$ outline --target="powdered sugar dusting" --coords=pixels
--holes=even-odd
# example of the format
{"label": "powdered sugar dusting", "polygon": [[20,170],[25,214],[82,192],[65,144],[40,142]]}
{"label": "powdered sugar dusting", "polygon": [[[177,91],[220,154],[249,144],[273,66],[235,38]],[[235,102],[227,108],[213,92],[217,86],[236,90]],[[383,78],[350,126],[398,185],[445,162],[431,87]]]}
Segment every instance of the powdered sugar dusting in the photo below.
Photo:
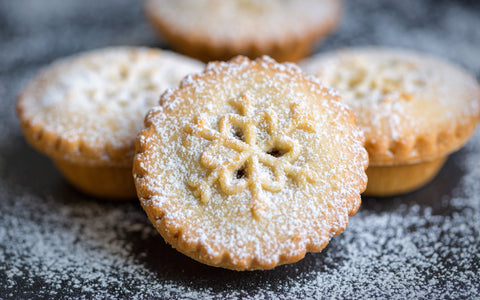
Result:
{"label": "powdered sugar dusting", "polygon": [[[103,147],[124,148],[131,149],[126,161],[130,161],[132,155],[134,138],[143,125],[143,119],[148,109],[157,104],[160,96],[168,87],[177,85],[180,80],[189,73],[201,71],[204,67],[201,63],[171,52],[138,47],[114,47],[95,51],[60,60],[45,69],[28,84],[18,104],[22,109],[22,117],[32,126],[39,126],[46,132],[52,133],[69,142],[80,140],[94,149]],[[67,160],[70,153],[65,153]]]}
{"label": "powdered sugar dusting", "polygon": [[[358,213],[353,216],[346,231],[331,241],[321,253],[307,255],[303,261],[264,272],[232,272],[199,264],[167,246],[152,226],[137,203],[109,203],[81,196],[63,182],[53,166],[24,143],[14,111],[15,97],[37,70],[53,59],[83,50],[117,44],[154,44],[156,40],[143,18],[140,7],[136,7],[130,0],[76,1],[50,0],[0,1],[0,34],[3,42],[0,57],[0,134],[0,298],[94,298],[233,299],[237,298],[276,299],[346,298],[350,299],[389,298],[475,299],[480,297],[479,233],[480,207],[480,131],[476,134],[465,148],[451,157],[438,177],[429,185],[415,193],[392,199],[365,199]],[[377,1],[355,0],[345,1],[346,9],[340,30],[323,44],[321,50],[331,50],[348,45],[382,44],[408,47],[448,57],[480,76],[478,1]]]}
{"label": "powdered sugar dusting", "polygon": [[[460,126],[470,123],[473,129],[480,114],[480,89],[476,80],[472,75],[448,62],[423,54],[399,49],[375,47],[365,48],[342,49],[338,51],[320,55],[303,61],[302,66],[308,72],[316,75],[327,84],[339,90],[342,100],[350,106],[357,116],[358,125],[362,128],[370,145],[376,145],[372,151],[372,163],[379,164],[389,159],[396,159],[397,164],[402,158],[407,161],[417,159],[418,153],[414,142],[418,139],[431,140],[431,147],[435,145],[437,135],[450,134]],[[409,146],[406,157],[394,157],[390,151],[395,143],[401,143]],[[450,146],[454,149],[459,148],[459,142],[452,142]],[[443,149],[448,153],[450,149]]]}
{"label": "powdered sugar dusting", "polygon": [[[214,42],[221,41],[226,44],[253,40],[261,44],[268,40],[282,40],[285,36],[292,37],[304,34],[306,30],[315,29],[331,22],[331,14],[335,15],[340,4],[335,0],[308,0],[298,1],[286,0],[282,1],[266,0],[261,1],[249,0],[220,1],[214,0],[180,0],[174,1],[150,0],[146,2],[150,13],[154,15],[176,32],[187,37],[197,35],[203,38],[207,37]],[[285,22],[288,18],[289,22]]]}
{"label": "powdered sugar dusting", "polygon": [[[162,233],[166,230],[172,236],[179,234],[181,242],[175,246],[186,252],[197,249],[208,263],[212,264],[227,256],[227,267],[238,269],[253,268],[271,268],[286,258],[301,257],[303,252],[323,248],[333,234],[344,231],[348,215],[357,210],[359,203],[359,193],[365,188],[367,156],[362,146],[363,138],[353,123],[353,114],[317,83],[308,81],[296,66],[289,64],[278,64],[266,57],[253,62],[243,57],[239,57],[228,63],[211,63],[203,73],[184,80],[179,89],[163,94],[161,101],[164,109],[149,113],[146,129],[142,136],[135,160],[134,175],[141,200],[150,218]],[[167,234],[166,240],[176,244]],[[196,251],[191,256],[200,256]]]}
{"label": "powdered sugar dusting", "polygon": [[[478,294],[480,259],[478,251],[480,230],[480,201],[477,183],[480,179],[480,134],[477,133],[465,150],[458,154],[447,168],[450,173],[455,166],[462,168],[463,177],[453,191],[432,203],[417,193],[417,201],[407,201],[401,198],[386,200],[366,199],[359,213],[352,217],[348,228],[343,234],[334,239],[322,253],[309,255],[301,262],[267,272],[243,273],[229,272],[201,266],[166,246],[136,204],[118,203],[112,204],[100,202],[73,194],[71,201],[61,200],[61,194],[46,195],[22,192],[23,187],[11,179],[0,183],[0,196],[14,189],[18,195],[1,203],[8,213],[1,219],[0,240],[1,244],[0,255],[4,264],[0,265],[0,291],[4,296],[17,295],[27,286],[38,286],[34,295],[52,297],[61,289],[61,294],[79,293],[84,295],[153,297],[212,298],[250,296],[259,298],[283,295],[294,297],[319,296],[355,297],[359,295],[374,297],[390,296],[439,297],[447,293],[453,297],[466,297]],[[1,159],[0,166],[2,176],[8,172],[7,160]],[[255,289],[251,290],[251,282],[255,282]],[[448,173],[439,178],[449,179]]]}
{"label": "powdered sugar dusting", "polygon": [[322,54],[304,61],[302,65],[306,71],[316,75],[327,84],[339,90],[343,100],[355,111],[360,126],[369,136],[380,138],[384,135],[389,135],[394,141],[398,141],[408,134],[424,134],[433,128],[444,128],[443,122],[451,123],[461,119],[466,115],[476,116],[480,113],[479,108],[480,96],[478,91],[479,87],[475,79],[471,76],[446,62],[441,61],[422,54],[394,49],[368,48],[345,49],[335,53]]}

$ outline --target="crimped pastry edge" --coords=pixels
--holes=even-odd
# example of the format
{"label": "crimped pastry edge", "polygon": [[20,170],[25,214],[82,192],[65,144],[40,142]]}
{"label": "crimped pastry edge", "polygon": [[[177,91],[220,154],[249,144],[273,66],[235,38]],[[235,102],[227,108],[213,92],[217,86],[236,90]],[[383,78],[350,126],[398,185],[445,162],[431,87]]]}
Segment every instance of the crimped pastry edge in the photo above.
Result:
{"label": "crimped pastry edge", "polygon": [[259,40],[243,40],[233,43],[223,41],[192,32],[190,36],[185,37],[181,34],[172,26],[163,22],[161,17],[156,14],[154,5],[151,4],[152,0],[145,0],[143,4],[144,11],[149,21],[157,33],[163,38],[174,48],[178,51],[184,54],[201,60],[205,62],[216,60],[221,60],[226,61],[238,55],[246,56],[252,59],[267,55],[280,62],[295,62],[305,57],[313,51],[315,46],[338,27],[344,7],[342,0],[334,1],[337,5],[334,12],[332,12],[322,25],[315,28],[312,27],[302,35],[290,36],[280,39],[270,40],[267,38]]}
{"label": "crimped pastry edge", "polygon": [[[162,201],[163,205],[160,207],[152,203],[155,197],[156,191],[143,181],[146,171],[143,167],[145,160],[142,154],[148,149],[144,141],[156,135],[156,129],[151,121],[159,111],[151,110],[145,118],[145,129],[138,134],[136,141],[136,154],[134,158],[133,171],[138,198],[149,219],[165,241],[174,247],[178,251],[195,260],[210,266],[220,267],[238,271],[251,270],[268,270],[280,265],[294,263],[304,258],[307,252],[319,252],[325,248],[332,237],[341,233],[345,230],[348,224],[348,218],[356,213],[360,207],[361,199],[360,194],[366,189],[367,183],[365,172],[368,166],[368,156],[364,150],[356,154],[356,159],[363,162],[363,177],[356,193],[347,200],[348,215],[344,221],[345,227],[331,225],[327,232],[325,242],[321,245],[315,245],[311,243],[304,243],[304,247],[302,247],[290,255],[286,254],[279,255],[275,260],[263,260],[255,255],[249,259],[239,260],[231,256],[229,250],[224,247],[222,253],[214,257],[208,256],[206,246],[199,242],[187,243],[183,237],[183,231],[182,227],[167,221],[169,205],[164,203],[175,197],[166,197],[167,201]],[[209,77],[206,73],[209,68],[229,68],[221,62],[211,62],[204,72],[192,75],[188,82]],[[180,83],[180,88],[172,91],[168,91],[163,94],[160,103],[166,100],[164,96],[173,97],[178,93],[183,86],[191,84],[184,80]],[[239,64],[250,61],[247,57],[238,56],[228,62]],[[355,125],[355,117],[352,111],[348,109],[350,124]],[[270,67],[276,63],[269,60],[266,64]],[[253,62],[265,62],[262,57]],[[326,89],[316,82],[320,89]],[[306,76],[307,80],[312,81],[311,77]],[[330,101],[337,101],[336,96]]]}
{"label": "crimped pastry edge", "polygon": [[424,136],[411,137],[405,140],[399,141],[388,139],[384,139],[374,144],[370,141],[366,141],[364,145],[370,156],[370,166],[396,166],[431,161],[450,154],[462,148],[474,134],[480,115],[468,117],[464,123],[457,122],[456,126],[448,129],[439,130],[436,134],[431,134]]}
{"label": "crimped pastry edge", "polygon": [[132,147],[124,147],[122,148],[114,147],[108,144],[100,146],[95,145],[91,145],[85,142],[81,138],[71,139],[64,139],[61,135],[54,132],[45,130],[41,125],[33,125],[30,121],[23,118],[23,106],[17,103],[17,113],[20,117],[20,122],[25,138],[29,144],[43,154],[54,160],[63,160],[87,166],[96,166],[103,167],[107,166],[118,167],[127,167],[131,164],[132,154]]}
{"label": "crimped pastry edge", "polygon": [[[134,138],[129,145],[122,146],[114,145],[109,142],[93,144],[83,140],[81,136],[64,138],[60,132],[45,129],[42,124],[33,124],[32,121],[25,116],[26,107],[23,99],[29,94],[35,93],[36,86],[40,82],[48,77],[48,73],[57,68],[61,68],[75,60],[94,55],[101,55],[106,52],[113,51],[137,52],[141,54],[166,55],[180,55],[173,52],[155,48],[136,46],[114,46],[87,51],[61,58],[42,68],[26,85],[17,98],[16,111],[20,121],[21,128],[28,143],[44,155],[48,156],[54,160],[61,160],[88,166],[113,167],[131,167],[133,156],[135,152]],[[190,58],[186,57],[184,58],[190,61]]]}
{"label": "crimped pastry edge", "polygon": [[[450,154],[458,150],[466,144],[475,131],[480,118],[480,109],[474,115],[463,115],[457,119],[454,124],[450,123],[444,128],[432,128],[431,132],[421,135],[414,134],[404,137],[400,140],[396,140],[389,136],[376,136],[374,141],[367,139],[364,145],[368,152],[370,157],[370,166],[395,166],[409,164],[414,164],[426,161],[431,161]],[[476,82],[478,87],[476,94],[477,101],[480,107],[480,86],[472,74],[455,64],[449,61],[433,55],[407,49],[390,47],[366,46],[367,47],[344,48],[334,51],[318,54],[312,57],[306,59],[299,63],[302,69],[312,75],[309,65],[315,65],[315,61],[329,57],[333,57],[345,53],[361,53],[371,51],[379,51],[380,53],[391,52],[409,56],[419,57],[423,57],[428,60],[433,61],[453,69]]]}

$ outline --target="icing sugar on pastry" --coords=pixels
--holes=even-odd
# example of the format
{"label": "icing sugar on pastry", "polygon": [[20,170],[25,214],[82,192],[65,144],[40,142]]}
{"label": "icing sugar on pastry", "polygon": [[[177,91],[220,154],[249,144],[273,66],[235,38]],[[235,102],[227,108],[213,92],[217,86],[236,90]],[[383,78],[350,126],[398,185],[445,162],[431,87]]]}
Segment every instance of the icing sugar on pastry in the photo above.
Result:
{"label": "icing sugar on pastry", "polygon": [[[130,164],[133,153],[133,141],[136,134],[142,127],[142,121],[148,109],[156,104],[164,90],[178,83],[186,74],[202,70],[202,64],[170,52],[144,48],[116,47],[99,50],[60,60],[43,70],[26,88],[21,94],[19,104],[23,117],[30,127],[41,126],[44,134],[53,135],[60,139],[59,143],[79,143],[78,147],[92,148],[91,157],[79,158],[87,163],[97,163],[102,160],[110,160],[122,164]],[[60,153],[53,147],[46,147],[45,152],[68,158],[77,159],[77,152]],[[116,149],[127,151],[131,154],[121,157],[115,155]],[[98,150],[96,155],[93,149]]]}
{"label": "icing sugar on pastry", "polygon": [[435,176],[442,166],[448,155],[463,146],[473,134],[480,116],[480,89],[476,80],[472,75],[448,62],[422,54],[403,50],[383,48],[360,48],[319,55],[303,62],[303,66],[305,70],[320,77],[324,82],[339,90],[345,103],[349,105],[355,113],[359,125],[365,134],[366,140],[365,145],[370,157],[370,165],[367,171],[369,183],[365,194],[376,196],[387,196],[409,192],[425,184]]}
{"label": "icing sugar on pastry", "polygon": [[[262,193],[263,189],[273,192],[277,192],[284,188],[286,183],[286,176],[290,176],[298,181],[315,181],[316,175],[303,168],[292,165],[300,154],[302,145],[287,136],[297,129],[315,131],[313,122],[298,110],[298,104],[292,106],[292,118],[290,124],[282,129],[278,129],[278,118],[275,112],[271,110],[266,110],[254,115],[254,101],[248,92],[233,102],[241,114],[229,114],[222,117],[219,121],[219,131],[214,131],[205,127],[205,120],[201,119],[197,121],[194,127],[186,126],[186,132],[214,142],[201,154],[201,165],[212,170],[205,180],[189,180],[189,185],[193,187],[203,202],[209,202],[211,186],[218,180],[223,192],[228,195],[238,193],[249,187],[254,203],[252,209],[254,214],[259,214],[264,208]],[[235,155],[222,163],[218,158],[225,153],[218,153],[219,148],[228,148],[236,151]],[[267,140],[261,141],[258,137],[257,129],[261,122],[266,123]]]}
{"label": "icing sugar on pastry", "polygon": [[385,164],[411,163],[422,160],[431,159],[450,153],[459,147],[472,133],[480,112],[478,85],[474,77],[453,64],[422,54],[403,50],[383,48],[360,48],[358,49],[347,49],[332,53],[319,55],[304,61],[301,65],[306,71],[319,77],[327,84],[339,90],[343,99],[355,112],[358,124],[365,133],[367,149],[371,155],[370,165]]}
{"label": "icing sugar on pastry", "polygon": [[394,58],[387,60],[370,61],[360,57],[354,61],[351,61],[351,68],[344,68],[338,69],[338,73],[332,78],[327,78],[332,80],[331,85],[336,87],[342,91],[342,96],[345,101],[356,101],[389,102],[399,100],[403,100],[407,101],[412,100],[413,94],[419,91],[425,86],[426,74],[423,74],[416,64],[412,62],[402,62]]}
{"label": "icing sugar on pastry", "polygon": [[[298,1],[286,0],[282,1],[268,0],[233,0],[229,1],[217,0],[188,0],[166,1],[153,0],[148,3],[153,7],[157,6],[163,10],[157,12],[165,18],[165,22],[176,24],[178,32],[188,32],[198,30],[212,33],[211,39],[225,39],[234,40],[238,38],[249,38],[253,35],[262,36],[266,34],[278,39],[284,34],[290,35],[297,33],[302,27],[322,25],[328,17],[327,13],[339,4],[334,1],[324,0],[308,0]],[[286,19],[292,22],[281,22]]]}
{"label": "icing sugar on pastry", "polygon": [[161,94],[167,88],[177,84],[186,74],[203,70],[203,64],[171,52],[139,47],[114,47],[89,52],[57,61],[40,72],[26,87],[19,96],[17,107],[25,137],[37,149],[51,158],[66,178],[79,189],[91,195],[109,198],[134,198],[136,194],[131,173],[135,137],[142,127],[144,117],[148,109],[156,104]]}
{"label": "icing sugar on pastry", "polygon": [[149,218],[165,240],[181,252],[205,264],[239,270],[252,269],[267,269],[301,259],[307,251],[319,251],[325,247],[331,237],[344,231],[349,216],[360,206],[360,193],[366,186],[365,170],[368,160],[366,152],[362,146],[363,136],[354,123],[354,116],[329,90],[321,86],[315,78],[306,76],[293,64],[279,64],[266,57],[253,61],[239,57],[229,62],[210,63],[204,73],[186,77],[178,89],[169,90],[162,96],[161,105],[152,109],[146,117],[146,128],[137,138],[137,152],[134,162],[134,175],[139,198]]}
{"label": "icing sugar on pastry", "polygon": [[312,51],[316,44],[336,27],[339,21],[342,10],[342,0],[304,0],[300,1],[288,0],[279,1],[271,0],[256,1],[252,0],[180,0],[176,1],[160,0],[145,0],[145,12],[154,26],[171,46],[179,51],[206,61],[215,60],[224,60],[240,54],[256,57],[268,54],[284,61],[295,61]]}

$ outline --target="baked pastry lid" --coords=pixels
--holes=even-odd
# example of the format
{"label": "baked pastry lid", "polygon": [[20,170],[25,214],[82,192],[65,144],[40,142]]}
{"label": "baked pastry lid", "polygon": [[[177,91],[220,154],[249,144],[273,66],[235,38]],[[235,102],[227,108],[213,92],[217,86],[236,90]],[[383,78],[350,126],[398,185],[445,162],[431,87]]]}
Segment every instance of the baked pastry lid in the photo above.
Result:
{"label": "baked pastry lid", "polygon": [[[475,78],[466,71],[447,61],[431,56],[407,50],[381,47],[347,48],[347,49],[315,56],[302,62],[301,67],[309,73],[319,76],[324,83],[338,88],[342,98],[356,113],[358,126],[364,131],[366,139],[365,146],[370,156],[370,165],[377,166],[410,164],[438,159],[461,148],[473,134],[480,117],[480,88]],[[400,84],[403,88],[396,88],[393,83]]]}
{"label": "baked pastry lid", "polygon": [[[304,74],[293,64],[279,64],[266,57],[252,61],[242,56],[227,63],[210,63],[204,73],[191,76],[182,81],[180,88],[168,91],[162,96],[161,105],[152,109],[145,119],[146,128],[138,137],[133,171],[139,198],[150,220],[167,242],[183,253],[206,264],[239,270],[252,269],[268,269],[281,264],[294,262],[304,257],[306,251],[321,251],[332,237],[344,230],[348,221],[348,216],[354,214],[360,205],[360,193],[365,189],[368,158],[362,145],[363,137],[354,124],[354,115],[343,104],[337,101],[335,94],[320,85],[315,79]],[[300,180],[292,172],[282,181],[286,186],[277,190],[274,183],[261,181],[262,185],[255,185],[251,178],[267,178],[255,165],[255,159],[268,165],[268,159],[257,152],[263,144],[252,144],[249,139],[250,129],[243,129],[244,145],[222,128],[228,122],[241,124],[240,120],[253,120],[266,114],[269,120],[278,119],[279,130],[293,121],[298,130],[286,133],[289,140],[315,143],[310,146],[304,146],[289,168],[304,170],[307,166],[316,173],[314,184]],[[246,152],[246,185],[238,181],[219,178],[219,174],[227,174],[231,163],[241,159]],[[308,125],[295,122],[295,108],[291,111],[292,99],[304,99],[298,103],[306,108],[300,115],[300,119],[312,114],[314,133],[309,133]],[[286,150],[283,163],[294,150]],[[231,159],[225,159],[226,152],[232,154]]]}

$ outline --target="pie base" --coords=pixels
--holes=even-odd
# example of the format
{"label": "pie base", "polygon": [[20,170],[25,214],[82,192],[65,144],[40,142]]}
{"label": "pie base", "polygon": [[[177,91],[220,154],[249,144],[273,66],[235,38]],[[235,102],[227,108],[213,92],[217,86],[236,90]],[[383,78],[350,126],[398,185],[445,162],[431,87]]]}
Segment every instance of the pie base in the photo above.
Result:
{"label": "pie base", "polygon": [[367,188],[363,195],[370,196],[376,196],[383,197],[397,195],[407,193],[417,189],[431,181],[439,171],[444,164],[448,156],[448,155],[433,160],[414,164],[410,164],[390,166],[369,166],[366,171],[368,178],[368,183]]}
{"label": "pie base", "polygon": [[192,31],[188,35],[178,31],[178,29],[167,22],[155,11],[159,8],[148,1],[145,1],[144,10],[147,17],[155,32],[175,50],[185,55],[207,62],[219,60],[226,61],[238,55],[246,56],[252,59],[267,55],[273,58],[279,62],[296,62],[312,53],[315,48],[323,40],[337,28],[343,11],[343,5],[339,1],[336,6],[332,8],[328,18],[321,24],[302,31],[293,36],[285,36],[275,39],[268,36],[263,37],[260,42],[257,37],[247,38],[238,38],[233,42],[229,40],[215,39],[215,33],[204,34]]}
{"label": "pie base", "polygon": [[316,78],[307,76],[292,64],[278,64],[267,56],[252,62],[244,57],[238,57],[227,63],[211,62],[204,71],[184,79],[177,88],[164,93],[160,100],[161,105],[150,110],[145,119],[145,129],[137,136],[133,172],[140,202],[152,223],[163,238],[178,251],[204,264],[235,270],[266,270],[282,264],[293,263],[303,258],[307,252],[320,252],[332,237],[346,229],[349,217],[357,211],[361,203],[360,193],[364,191],[367,184],[366,170],[368,163],[368,154],[363,146],[363,134],[355,125],[355,116],[347,107],[338,101],[338,96],[323,86]]}
{"label": "pie base", "polygon": [[69,182],[83,192],[97,197],[117,199],[132,199],[137,197],[131,173],[135,139],[142,126],[146,112],[158,103],[158,98],[167,88],[176,86],[180,80],[188,74],[200,71],[205,67],[201,63],[168,51],[143,47],[118,46],[95,50],[60,59],[41,70],[24,88],[19,95],[16,107],[23,133],[28,143],[40,152],[53,160]]}
{"label": "pie base", "polygon": [[132,175],[132,167],[90,166],[72,163],[64,160],[54,160],[54,162],[60,171],[69,182],[71,184],[76,188],[86,194],[102,198],[120,200],[127,200],[136,198],[136,191]]}
{"label": "pie base", "polygon": [[207,41],[191,40],[181,37],[175,32],[171,32],[159,21],[151,17],[150,19],[153,27],[159,35],[166,39],[171,46],[176,50],[181,53],[205,62],[217,60],[226,61],[239,54],[246,56],[252,59],[259,57],[263,55],[268,55],[280,62],[296,62],[304,58],[310,54],[318,43],[327,35],[330,30],[326,30],[317,36],[312,36],[308,35],[297,40],[293,43],[276,44],[272,43],[269,47],[262,47],[252,44],[236,48],[232,45],[212,45]]}

